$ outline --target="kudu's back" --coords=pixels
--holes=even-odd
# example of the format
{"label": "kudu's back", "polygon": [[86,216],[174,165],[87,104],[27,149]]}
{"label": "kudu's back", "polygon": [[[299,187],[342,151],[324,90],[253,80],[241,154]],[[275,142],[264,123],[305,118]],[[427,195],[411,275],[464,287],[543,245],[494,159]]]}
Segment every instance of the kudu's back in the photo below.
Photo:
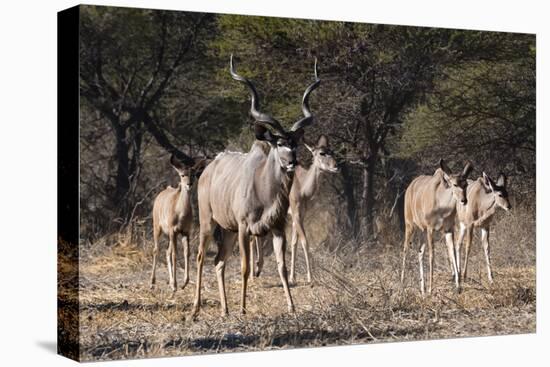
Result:
{"label": "kudu's back", "polygon": [[237,218],[234,212],[234,197],[239,195],[240,187],[244,173],[241,168],[246,158],[246,154],[225,152],[218,155],[206,168],[199,179],[198,189],[199,219],[202,224],[213,219],[220,225],[227,229],[236,230],[238,226]]}
{"label": "kudu's back", "polygon": [[441,176],[440,169],[438,169],[433,176],[424,175],[416,177],[407,188],[405,195],[405,222],[414,224],[419,228],[423,230],[429,225],[433,224],[434,212],[436,212],[438,207],[435,193],[436,193],[438,185],[441,185]]}
{"label": "kudu's back", "polygon": [[413,180],[407,189],[405,195],[405,222],[408,224],[414,224],[423,231],[428,227],[432,227],[435,229],[439,229],[443,223],[443,219],[452,216],[455,211],[455,204],[443,201],[438,197],[438,193],[442,191],[444,183],[442,170],[439,167],[433,175],[425,175],[419,176]]}
{"label": "kudu's back", "polygon": [[[284,188],[284,175],[278,175],[271,169],[267,169],[269,155],[264,142],[255,142],[250,152],[246,153],[228,152],[221,153],[205,170],[199,180],[199,210],[201,214],[201,220],[208,220],[212,219],[224,229],[234,231],[238,230],[239,223],[246,222],[249,226],[248,230],[253,234],[262,234],[262,222],[267,221],[271,223],[264,223],[265,230],[275,223],[285,219],[288,206],[288,194]],[[263,167],[267,168],[262,172]],[[275,207],[280,207],[279,211]]]}
{"label": "kudu's back", "polygon": [[183,203],[178,201],[182,189],[181,186],[177,188],[168,187],[159,194],[154,201],[153,212],[153,219],[154,227],[160,227],[165,234],[168,234],[173,228],[178,232],[185,231],[189,231],[192,221],[192,208],[190,204],[190,200]]}

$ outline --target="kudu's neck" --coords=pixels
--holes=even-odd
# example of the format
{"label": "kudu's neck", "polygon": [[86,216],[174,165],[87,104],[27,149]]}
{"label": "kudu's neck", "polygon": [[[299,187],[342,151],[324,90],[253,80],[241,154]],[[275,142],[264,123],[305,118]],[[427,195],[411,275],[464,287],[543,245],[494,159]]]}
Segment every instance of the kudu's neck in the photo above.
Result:
{"label": "kudu's neck", "polygon": [[273,228],[284,229],[289,203],[289,194],[294,176],[294,172],[287,172],[282,169],[276,152],[271,148],[257,168],[254,175],[255,185],[255,194],[259,200],[263,203],[263,208],[261,216],[250,228],[250,232],[255,235],[263,235]]}
{"label": "kudu's neck", "polygon": [[256,142],[253,147],[250,153],[252,157],[257,157],[258,154],[262,156],[261,162],[257,167],[254,176],[257,186],[267,190],[271,194],[275,194],[292,182],[294,176],[294,172],[286,172],[281,166],[278,156],[274,149],[264,142]]}
{"label": "kudu's neck", "polygon": [[487,218],[492,215],[493,215],[495,211],[497,206],[496,204],[496,200],[492,192],[487,192],[484,187],[482,183],[480,183],[479,197],[478,212],[478,216],[481,218]]}
{"label": "kudu's neck", "polygon": [[282,167],[276,152],[273,148],[268,151],[267,157],[264,164],[262,168],[261,174],[276,192],[280,191],[280,190],[288,192],[294,177],[295,172],[286,172]]}
{"label": "kudu's neck", "polygon": [[451,209],[452,208],[456,208],[457,202],[453,194],[452,187],[445,184],[443,177],[441,175],[441,181],[437,188],[436,194],[439,202],[439,206]]}
{"label": "kudu's neck", "polygon": [[315,195],[319,185],[321,170],[318,166],[313,163],[309,168],[301,167],[302,171],[302,175],[297,174],[296,179],[300,180],[300,191],[301,196],[308,200]]}
{"label": "kudu's neck", "polygon": [[190,190],[186,189],[184,183],[180,182],[178,198],[176,206],[178,210],[179,211],[183,211],[187,210],[191,207],[190,202]]}

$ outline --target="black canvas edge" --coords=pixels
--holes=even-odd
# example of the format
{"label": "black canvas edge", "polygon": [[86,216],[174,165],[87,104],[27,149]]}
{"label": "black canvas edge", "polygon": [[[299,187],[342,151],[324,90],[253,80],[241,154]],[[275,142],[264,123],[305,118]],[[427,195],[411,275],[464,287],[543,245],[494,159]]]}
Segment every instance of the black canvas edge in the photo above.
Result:
{"label": "black canvas edge", "polygon": [[58,157],[57,178],[57,221],[58,239],[57,243],[58,269],[57,285],[58,289],[57,306],[57,353],[68,358],[80,361],[79,324],[79,168],[79,38],[80,5],[57,12],[57,138],[57,153]]}

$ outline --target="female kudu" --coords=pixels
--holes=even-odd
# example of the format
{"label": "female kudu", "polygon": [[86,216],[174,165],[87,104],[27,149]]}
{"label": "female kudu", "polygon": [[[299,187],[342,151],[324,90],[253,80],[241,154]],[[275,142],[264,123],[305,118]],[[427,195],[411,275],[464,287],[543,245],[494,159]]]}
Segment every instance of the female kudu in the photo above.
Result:
{"label": "female kudu", "polygon": [[[492,218],[497,208],[500,207],[507,211],[511,209],[506,188],[507,182],[506,176],[501,172],[495,183],[484,171],[483,175],[474,181],[469,181],[467,189],[467,205],[457,206],[457,216],[460,230],[456,246],[457,266],[459,273],[464,281],[466,280],[468,257],[472,238],[472,234],[474,227],[480,228],[481,234],[481,242],[484,252],[488,279],[491,284],[493,279],[490,260],[489,241],[490,226]],[[465,238],[465,244],[464,265],[462,270],[460,262],[460,252],[461,244]]]}
{"label": "female kudu", "polygon": [[182,235],[182,240],[184,255],[185,274],[182,289],[187,285],[189,278],[189,235],[193,218],[192,214],[191,197],[191,189],[195,168],[180,162],[172,155],[169,161],[180,177],[180,184],[178,188],[168,187],[157,195],[154,202],[153,209],[153,234],[154,240],[153,263],[150,281],[150,287],[154,288],[156,277],[156,268],[159,251],[159,240],[162,233],[169,237],[169,246],[166,252],[166,258],[169,277],[169,283],[173,292],[175,292],[177,287],[176,272],[176,244],[178,235]]}
{"label": "female kudu", "polygon": [[[411,242],[411,237],[415,226],[427,234],[429,270],[428,277],[428,293],[431,293],[433,285],[433,231],[442,231],[445,235],[448,253],[455,273],[455,289],[460,290],[456,261],[454,252],[453,231],[457,205],[464,205],[468,202],[465,193],[468,175],[472,169],[472,165],[468,162],[461,173],[453,175],[443,160],[440,160],[440,166],[432,176],[423,175],[414,179],[408,187],[405,194],[405,205],[404,209],[405,225],[405,233],[401,279],[403,284],[404,278],[407,250]],[[418,256],[420,275],[420,286],[422,294],[425,293],[423,260],[425,244],[422,244]]]}

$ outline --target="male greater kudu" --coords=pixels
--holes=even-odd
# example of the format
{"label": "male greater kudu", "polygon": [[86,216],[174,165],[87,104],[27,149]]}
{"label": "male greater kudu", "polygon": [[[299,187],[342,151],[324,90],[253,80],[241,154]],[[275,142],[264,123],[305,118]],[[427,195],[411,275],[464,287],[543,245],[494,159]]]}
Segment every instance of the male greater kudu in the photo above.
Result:
{"label": "male greater kudu", "polygon": [[198,190],[200,230],[197,264],[197,276],[193,315],[196,316],[200,310],[202,274],[205,251],[215,229],[221,228],[222,238],[215,261],[222,315],[228,315],[226,298],[224,272],[226,259],[230,254],[237,235],[241,259],[241,312],[246,313],[246,291],[249,273],[249,236],[263,236],[270,232],[273,236],[273,245],[279,272],[286,298],[289,312],[294,312],[294,307],[288,284],[285,256],[286,240],[284,230],[289,203],[289,194],[297,164],[296,147],[303,134],[303,128],[312,123],[313,119],[308,103],[309,95],[320,83],[315,64],[315,82],[308,86],[303,96],[302,107],[304,117],[295,123],[290,130],[285,130],[279,122],[272,117],[259,111],[259,101],[257,92],[252,82],[236,73],[231,56],[230,65],[230,73],[232,78],[246,85],[251,95],[251,114],[254,119],[254,127],[256,140],[247,154],[227,152],[221,153],[206,168],[199,179]]}
{"label": "male greater kudu", "polygon": [[[414,179],[408,187],[405,193],[404,213],[405,223],[405,233],[401,279],[403,284],[405,270],[407,250],[411,242],[414,226],[427,233],[429,269],[428,282],[428,293],[432,292],[433,278],[433,231],[440,231],[444,233],[448,252],[455,274],[455,285],[458,291],[460,285],[454,251],[453,231],[456,213],[457,202],[464,206],[467,202],[465,192],[467,184],[467,177],[473,166],[468,162],[461,173],[453,175],[443,160],[440,160],[440,166],[432,176],[423,175]],[[423,261],[425,245],[423,242],[418,255],[420,274],[420,285],[422,294],[425,294]]]}
{"label": "male greater kudu", "polygon": [[[489,241],[490,227],[493,215],[499,206],[508,212],[511,208],[506,188],[507,184],[507,178],[502,172],[495,183],[484,171],[483,175],[474,181],[469,180],[467,190],[467,205],[457,205],[457,215],[459,227],[459,234],[456,246],[457,260],[457,268],[463,280],[466,280],[468,259],[472,236],[473,228],[476,227],[480,228],[481,234],[481,242],[484,252],[488,279],[491,284],[493,279],[490,261]],[[463,269],[461,268],[460,259],[460,250],[463,240],[465,240],[464,263]]]}
{"label": "male greater kudu", "polygon": [[178,235],[182,235],[183,252],[185,271],[183,288],[187,285],[189,278],[189,235],[193,218],[192,214],[191,197],[191,190],[194,173],[194,167],[188,166],[180,162],[172,155],[170,159],[171,164],[180,177],[180,183],[178,188],[168,187],[157,195],[154,202],[153,209],[153,234],[154,240],[153,263],[150,281],[151,288],[154,287],[156,279],[156,268],[159,251],[159,240],[162,233],[169,237],[169,246],[166,252],[166,258],[169,277],[169,283],[174,293],[177,287],[176,272],[176,244]]}

